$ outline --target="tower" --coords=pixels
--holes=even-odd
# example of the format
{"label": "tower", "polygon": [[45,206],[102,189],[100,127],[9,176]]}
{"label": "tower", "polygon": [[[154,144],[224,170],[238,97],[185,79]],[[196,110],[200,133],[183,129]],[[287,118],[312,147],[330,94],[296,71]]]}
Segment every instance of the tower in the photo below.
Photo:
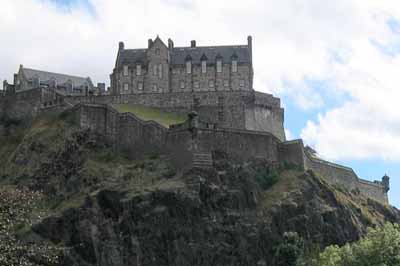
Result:
{"label": "tower", "polygon": [[382,184],[384,187],[384,191],[387,193],[390,189],[390,177],[385,174],[382,178]]}

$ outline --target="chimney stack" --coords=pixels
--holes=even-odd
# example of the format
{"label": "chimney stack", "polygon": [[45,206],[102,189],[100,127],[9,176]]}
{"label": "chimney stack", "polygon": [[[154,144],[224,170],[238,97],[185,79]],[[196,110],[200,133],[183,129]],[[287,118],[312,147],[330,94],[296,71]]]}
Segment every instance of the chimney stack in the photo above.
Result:
{"label": "chimney stack", "polygon": [[194,40],[191,41],[191,46],[192,48],[196,47],[196,41]]}
{"label": "chimney stack", "polygon": [[174,47],[174,41],[173,43],[172,39],[168,39],[168,47],[169,49],[173,49]]}
{"label": "chimney stack", "polygon": [[119,50],[124,50],[124,42],[120,41],[122,42],[119,42]]}
{"label": "chimney stack", "polygon": [[150,48],[153,44],[153,40],[152,39],[148,39],[148,48]]}

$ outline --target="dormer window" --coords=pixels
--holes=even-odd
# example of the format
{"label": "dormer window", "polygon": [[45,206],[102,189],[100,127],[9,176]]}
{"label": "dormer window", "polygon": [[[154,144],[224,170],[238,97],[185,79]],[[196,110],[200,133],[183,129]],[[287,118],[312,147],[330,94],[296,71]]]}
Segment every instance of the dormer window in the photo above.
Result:
{"label": "dormer window", "polygon": [[202,72],[203,74],[207,72],[207,61],[203,61],[201,62],[201,66]]}
{"label": "dormer window", "polygon": [[186,61],[186,72],[187,74],[191,74],[192,70],[192,64],[191,63],[193,62],[189,61]]}
{"label": "dormer window", "polygon": [[232,72],[237,72],[237,61],[238,57],[237,57],[236,53],[234,53],[231,58],[232,62]]}
{"label": "dormer window", "polygon": [[232,72],[237,72],[237,61],[238,60],[234,59],[232,61]]}
{"label": "dormer window", "polygon": [[186,72],[187,74],[191,74],[192,72],[192,59],[189,54],[186,58]]}
{"label": "dormer window", "polygon": [[203,54],[201,58],[201,71],[203,74],[207,72],[207,57]]}
{"label": "dormer window", "polygon": [[124,65],[123,68],[123,76],[128,76],[129,74],[129,70],[128,65]]}
{"label": "dormer window", "polygon": [[216,63],[217,73],[221,73],[222,71],[222,58],[219,54],[216,59]]}
{"label": "dormer window", "polygon": [[137,64],[136,67],[136,75],[139,76],[141,75],[142,67],[141,69],[141,64]]}

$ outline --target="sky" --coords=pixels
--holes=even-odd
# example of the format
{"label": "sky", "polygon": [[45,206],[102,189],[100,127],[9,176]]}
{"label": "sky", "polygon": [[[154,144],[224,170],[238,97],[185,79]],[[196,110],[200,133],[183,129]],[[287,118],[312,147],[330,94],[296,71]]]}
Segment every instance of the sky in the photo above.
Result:
{"label": "sky", "polygon": [[177,46],[189,46],[190,40],[196,40],[198,45],[246,44],[248,35],[253,36],[254,88],[259,91],[271,93],[280,98],[285,109],[285,128],[289,139],[302,138],[306,144],[315,148],[322,158],[353,167],[359,177],[370,180],[379,180],[386,172],[391,178],[391,189],[389,195],[391,204],[400,207],[400,80],[400,6],[397,0],[250,0],[244,1],[228,0],[16,0],[0,0],[0,78],[11,81],[20,64],[33,68],[90,77],[96,82],[109,82],[109,75],[114,67],[119,41],[125,41],[125,48],[146,48],[148,38],[154,38],[158,35],[165,41],[171,37]]}

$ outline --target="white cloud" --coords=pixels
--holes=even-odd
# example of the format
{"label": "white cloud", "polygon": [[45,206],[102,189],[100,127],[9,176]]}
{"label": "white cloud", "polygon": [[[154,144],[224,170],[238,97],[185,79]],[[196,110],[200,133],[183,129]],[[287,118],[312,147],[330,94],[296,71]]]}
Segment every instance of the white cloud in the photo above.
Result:
{"label": "white cloud", "polygon": [[[400,56],[388,56],[376,46],[393,48],[400,43],[400,38],[385,25],[389,19],[400,19],[400,7],[397,0],[340,0],[332,1],[310,0],[252,0],[244,1],[201,0],[89,0],[94,12],[88,12],[86,7],[77,5],[67,10],[57,8],[48,0],[1,0],[0,19],[0,78],[11,80],[20,63],[31,67],[92,77],[96,81],[109,82],[119,41],[123,40],[128,48],[145,47],[149,38],[153,38],[158,34],[165,40],[171,36],[177,46],[188,45],[191,39],[196,39],[199,45],[246,43],[247,34],[254,35],[255,86],[257,90],[272,92],[281,96],[286,95],[301,108],[309,110],[322,107],[330,100],[325,95],[348,94],[350,100],[338,107],[321,114],[317,121],[309,121],[302,135],[306,142],[313,144],[322,155],[332,158],[369,158],[374,156],[399,161],[400,113],[396,105],[400,95],[397,87],[400,82]],[[310,85],[309,80],[329,81],[332,85],[323,92]]]}

